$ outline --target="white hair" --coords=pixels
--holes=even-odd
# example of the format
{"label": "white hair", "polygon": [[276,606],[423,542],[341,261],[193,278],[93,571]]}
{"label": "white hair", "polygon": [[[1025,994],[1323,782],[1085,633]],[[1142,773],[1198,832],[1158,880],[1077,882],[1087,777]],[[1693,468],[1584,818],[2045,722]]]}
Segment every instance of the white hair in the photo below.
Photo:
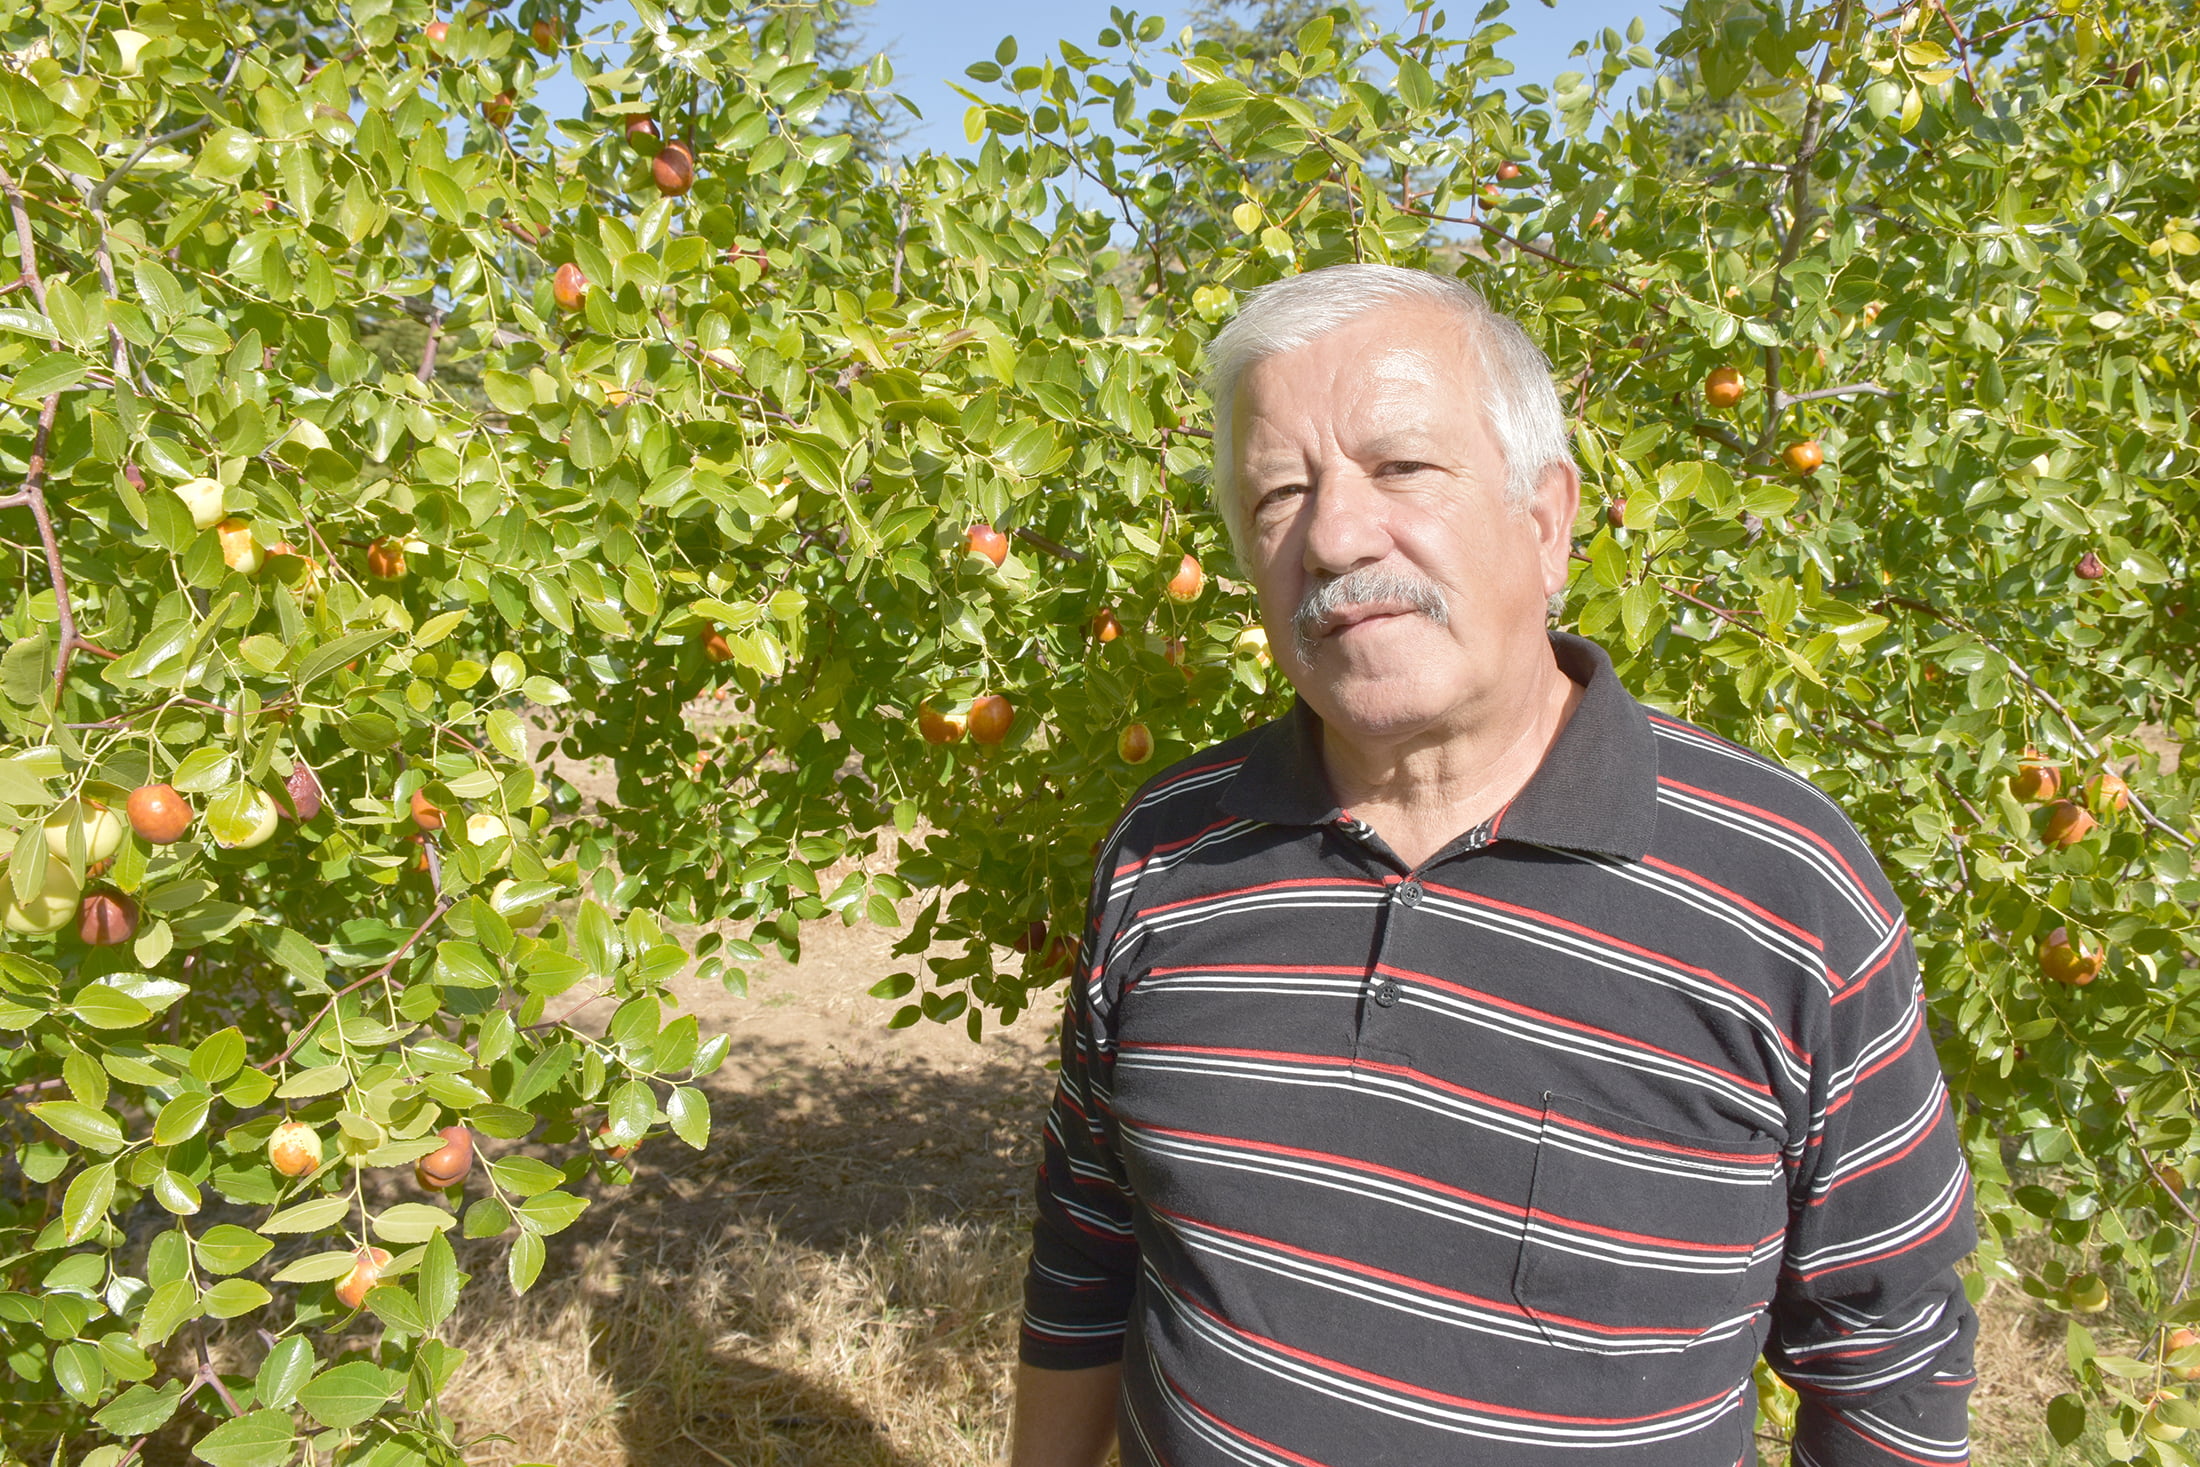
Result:
{"label": "white hair", "polygon": [[1236,453],[1232,435],[1233,398],[1244,371],[1264,359],[1303,348],[1375,310],[1394,305],[1428,305],[1449,312],[1466,331],[1476,349],[1482,371],[1482,406],[1506,464],[1505,499],[1514,509],[1523,509],[1550,468],[1572,465],[1569,426],[1552,380],[1548,358],[1515,321],[1491,309],[1474,287],[1457,278],[1423,270],[1361,263],[1334,265],[1273,282],[1252,292],[1239,312],[1208,344],[1206,386],[1214,412],[1212,496],[1243,562],[1247,524],[1234,487]]}

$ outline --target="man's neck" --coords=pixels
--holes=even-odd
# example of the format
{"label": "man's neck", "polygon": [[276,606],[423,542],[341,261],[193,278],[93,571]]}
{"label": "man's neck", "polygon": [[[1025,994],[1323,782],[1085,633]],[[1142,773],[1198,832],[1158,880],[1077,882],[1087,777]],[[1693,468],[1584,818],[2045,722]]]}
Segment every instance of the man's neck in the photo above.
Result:
{"label": "man's neck", "polygon": [[1332,790],[1342,806],[1373,829],[1409,868],[1418,868],[1453,839],[1496,815],[1529,781],[1579,703],[1583,690],[1547,655],[1535,664],[1528,686],[1507,701],[1498,715],[1393,741],[1375,742],[1345,738],[1325,723],[1322,755]]}

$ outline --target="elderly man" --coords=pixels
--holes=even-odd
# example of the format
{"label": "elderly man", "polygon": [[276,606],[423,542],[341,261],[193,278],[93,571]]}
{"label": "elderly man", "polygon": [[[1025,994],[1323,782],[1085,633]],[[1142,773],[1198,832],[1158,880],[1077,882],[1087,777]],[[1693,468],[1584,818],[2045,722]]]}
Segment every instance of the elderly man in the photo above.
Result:
{"label": "elderly man", "polygon": [[1953,1266],[1973,1245],[1968,1184],[1898,902],[1854,830],[1823,794],[1770,761],[1633,701],[1595,645],[1546,630],[1547,600],[1564,586],[1580,486],[1546,360],[1525,335],[1456,279],[1358,264],[1318,271],[1259,290],[1212,345],[1217,497],[1298,700],[1290,715],[1175,766],[1143,789],[1103,848],[1064,1025],[1060,1087],[1046,1127],[1013,1445],[1014,1467],[1095,1467],[1118,1437],[1126,1467],[1543,1465],[1587,1453],[1631,1467],[1726,1467],[1755,1461],[1753,1365],[1761,1353],[1802,1395],[1793,1460],[1814,1466],[1965,1462],[1973,1316]]}

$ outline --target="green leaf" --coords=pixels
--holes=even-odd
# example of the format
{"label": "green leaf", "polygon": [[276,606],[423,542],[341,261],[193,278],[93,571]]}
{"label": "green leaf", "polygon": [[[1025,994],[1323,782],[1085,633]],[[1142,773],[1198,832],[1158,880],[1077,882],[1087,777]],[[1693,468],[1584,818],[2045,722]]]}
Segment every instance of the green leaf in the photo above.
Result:
{"label": "green leaf", "polygon": [[536,1158],[523,1155],[513,1155],[499,1158],[489,1163],[489,1172],[501,1188],[523,1198],[548,1190],[561,1184],[564,1179],[561,1171]]}
{"label": "green leaf", "polygon": [[316,1360],[310,1345],[303,1337],[293,1336],[281,1340],[271,1347],[255,1378],[255,1396],[263,1405],[285,1410],[295,1402],[299,1390],[310,1376]]}
{"label": "green leaf", "polygon": [[426,1203],[400,1203],[392,1206],[373,1218],[372,1227],[375,1234],[386,1241],[402,1245],[421,1243],[457,1224],[456,1216],[445,1210]]}
{"label": "green leaf", "polygon": [[707,1099],[701,1091],[692,1087],[676,1087],[667,1101],[667,1110],[672,1130],[687,1144],[697,1150],[707,1149],[710,1128],[710,1112]]}
{"label": "green leaf", "polygon": [[81,990],[69,1006],[72,1013],[94,1028],[109,1030],[131,1028],[146,1023],[152,1016],[152,1010],[134,998],[105,983],[92,983]]}
{"label": "green leaf", "polygon": [[291,1263],[274,1275],[274,1283],[311,1283],[339,1279],[351,1272],[357,1261],[355,1250],[339,1249],[312,1254]]}
{"label": "green leaf", "polygon": [[220,1085],[241,1067],[247,1054],[247,1046],[242,1034],[234,1025],[206,1036],[193,1051],[190,1062],[191,1074],[208,1085]]}
{"label": "green leaf", "polygon": [[105,1371],[96,1348],[83,1342],[69,1342],[56,1347],[53,1359],[54,1380],[68,1395],[85,1405],[91,1405],[102,1392],[105,1382]]}
{"label": "green leaf", "polygon": [[401,634],[395,628],[381,627],[346,634],[318,648],[303,659],[292,676],[293,686],[301,692],[321,678]]}
{"label": "green leaf", "polygon": [[204,1126],[213,1097],[205,1092],[185,1092],[162,1107],[153,1129],[153,1140],[156,1145],[172,1146],[190,1138]]}
{"label": "green leaf", "polygon": [[195,1240],[195,1252],[201,1268],[218,1275],[235,1274],[250,1266],[266,1254],[274,1246],[269,1240],[247,1229],[231,1224],[217,1224],[210,1227]]}
{"label": "green leaf", "polygon": [[451,1245],[439,1230],[428,1238],[415,1282],[421,1313],[429,1329],[438,1326],[448,1317],[455,1305],[465,1277],[459,1272]]}
{"label": "green leaf", "polygon": [[339,1222],[348,1210],[348,1199],[342,1196],[330,1196],[302,1202],[282,1210],[257,1226],[260,1233],[306,1233],[323,1231]]}
{"label": "green leaf", "polygon": [[126,1438],[150,1435],[171,1418],[180,1403],[185,1387],[184,1380],[172,1379],[155,1388],[141,1383],[133,1385],[94,1416],[95,1423],[112,1435]]}
{"label": "green leaf", "polygon": [[374,1416],[402,1384],[402,1376],[364,1361],[357,1360],[331,1367],[315,1376],[298,1393],[298,1403],[322,1428],[341,1429],[356,1426]]}
{"label": "green leaf", "polygon": [[16,372],[9,389],[9,395],[19,402],[29,403],[63,392],[79,383],[90,374],[90,367],[75,356],[62,352],[51,352]]}
{"label": "green leaf", "polygon": [[193,1455],[213,1467],[279,1467],[290,1459],[294,1435],[292,1418],[287,1411],[261,1408],[217,1427],[193,1446]]}
{"label": "green leaf", "polygon": [[64,1197],[62,1213],[65,1226],[64,1242],[72,1244],[80,1241],[104,1224],[115,1191],[115,1168],[113,1163],[100,1163],[82,1170],[72,1181]]}
{"label": "green leaf", "polygon": [[233,1318],[253,1311],[270,1302],[272,1296],[265,1287],[249,1279],[229,1278],[216,1283],[207,1290],[201,1302],[206,1314],[219,1319]]}
{"label": "green leaf", "polygon": [[641,1139],[657,1115],[654,1093],[649,1085],[642,1081],[627,1081],[614,1093],[609,1107],[607,1140],[613,1145],[630,1145]]}
{"label": "green leaf", "polygon": [[140,1346],[151,1350],[166,1341],[180,1325],[198,1314],[198,1292],[189,1279],[177,1279],[157,1286],[149,1297],[141,1315],[135,1338]]}
{"label": "green leaf", "polygon": [[120,1125],[106,1112],[72,1101],[32,1103],[26,1108],[35,1118],[63,1137],[95,1151],[108,1152],[120,1149],[124,1141]]}
{"label": "green leaf", "polygon": [[508,1257],[508,1278],[515,1294],[524,1294],[537,1278],[546,1256],[546,1247],[541,1238],[533,1232],[523,1231],[515,1235]]}

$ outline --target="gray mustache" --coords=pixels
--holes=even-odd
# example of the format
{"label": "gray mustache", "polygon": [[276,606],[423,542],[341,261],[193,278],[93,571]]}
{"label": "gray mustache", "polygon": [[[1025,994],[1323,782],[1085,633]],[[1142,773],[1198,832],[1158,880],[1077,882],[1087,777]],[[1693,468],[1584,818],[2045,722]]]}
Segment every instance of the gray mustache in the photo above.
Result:
{"label": "gray mustache", "polygon": [[1301,660],[1312,660],[1325,623],[1349,608],[1372,603],[1402,603],[1440,626],[1449,624],[1448,604],[1440,587],[1426,578],[1386,566],[1368,566],[1317,584],[1305,594],[1294,616],[1294,631]]}

